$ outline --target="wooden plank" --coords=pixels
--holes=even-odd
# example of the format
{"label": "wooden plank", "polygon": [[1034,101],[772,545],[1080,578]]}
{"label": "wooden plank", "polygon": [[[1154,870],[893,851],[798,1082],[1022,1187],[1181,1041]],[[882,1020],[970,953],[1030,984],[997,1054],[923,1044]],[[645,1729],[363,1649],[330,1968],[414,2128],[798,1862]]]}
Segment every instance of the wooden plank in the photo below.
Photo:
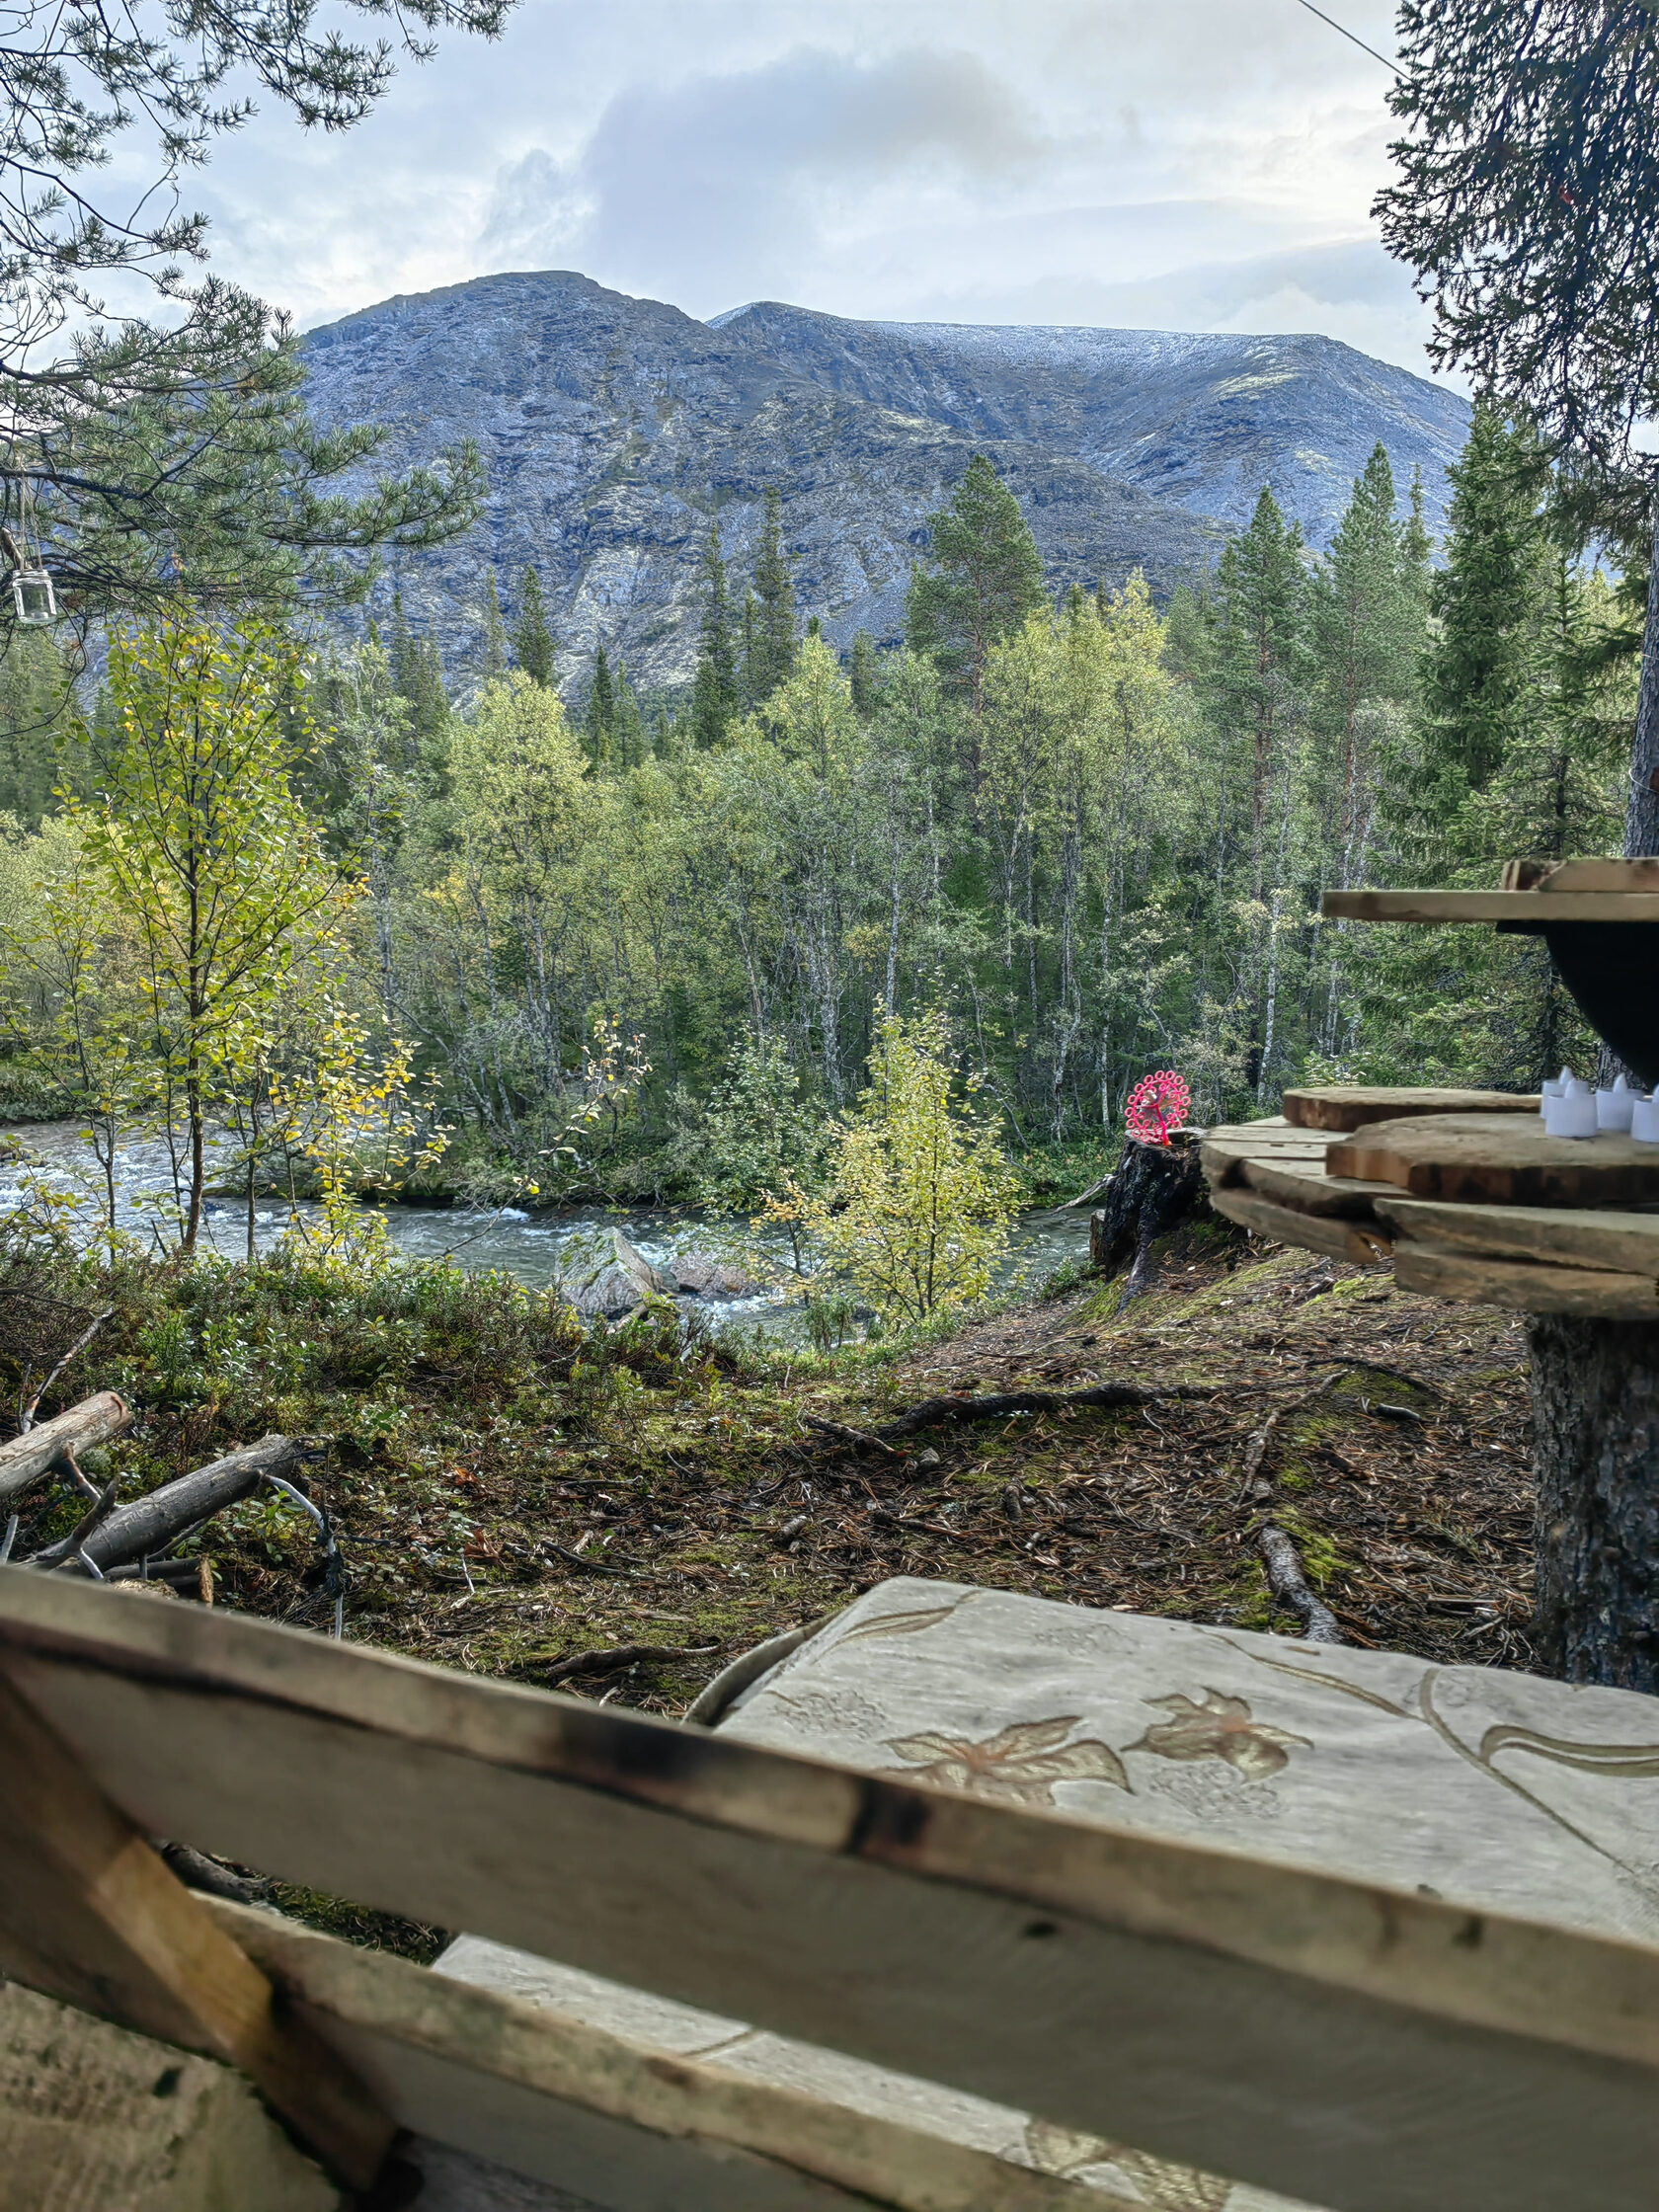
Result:
{"label": "wooden plank", "polygon": [[0,1658],[104,1789],[141,1825],[318,1889],[486,1936],[1342,2212],[1650,2211],[1659,2144],[1659,1947],[1533,1923],[1449,1902],[780,1754],[664,1721],[433,1668],[207,1609],[135,1605],[95,1586],[0,1568]]}
{"label": "wooden plank", "polygon": [[1287,1090],[1284,1095],[1285,1116],[1292,1126],[1304,1129],[1347,1133],[1376,1122],[1446,1113],[1512,1112],[1537,1114],[1540,1101],[1538,1093],[1528,1096],[1484,1090],[1367,1086],[1327,1086]]}
{"label": "wooden plank", "polygon": [[[270,1983],[175,1876],[129,1819],[110,1804],[28,1703],[0,1679],[0,1971],[53,1996],[240,2068],[335,2172],[358,2187],[372,2180],[391,2139],[392,2127],[342,2062],[309,2033],[276,2016]],[[106,1602],[137,1612],[162,1611],[106,1593]]]}
{"label": "wooden plank", "polygon": [[1255,1234],[1363,1265],[1376,1265],[1387,1256],[1391,1239],[1376,1223],[1363,1227],[1350,1220],[1299,1211],[1244,1190],[1225,1188],[1212,1191],[1211,1202],[1216,1211]]}
{"label": "wooden plank", "polygon": [[1459,1203],[1561,1207],[1621,1206],[1659,1200],[1659,1146],[1639,1145],[1629,1137],[1606,1133],[1585,1141],[1549,1137],[1539,1120],[1513,1115],[1424,1117],[1375,1125],[1333,1141],[1325,1160],[1332,1175],[1391,1184],[1408,1196]]}
{"label": "wooden plank", "polygon": [[1243,1164],[1250,1159],[1268,1159],[1277,1162],[1305,1162],[1321,1168],[1331,1140],[1330,1134],[1296,1129],[1279,1117],[1259,1123],[1218,1126],[1207,1133],[1200,1146],[1201,1167],[1211,1187],[1233,1185],[1243,1180]]}
{"label": "wooden plank", "polygon": [[1375,1201],[1379,1195],[1395,1196],[1392,1185],[1358,1181],[1327,1175],[1322,1159],[1311,1162],[1246,1159],[1241,1166],[1243,1184],[1259,1195],[1298,1214],[1357,1221],[1375,1222]]}
{"label": "wooden plank", "polygon": [[1539,891],[1363,890],[1323,893],[1320,911],[1327,918],[1423,923],[1473,923],[1518,922],[1524,926],[1542,921],[1659,921],[1659,892],[1544,892]]}
{"label": "wooden plank", "polygon": [[1393,1188],[1378,1185],[1377,1212],[1415,1243],[1474,1254],[1659,1277],[1659,1215],[1607,1209],[1533,1208],[1492,1205],[1459,1205],[1403,1198]]}
{"label": "wooden plank", "polygon": [[1459,1303],[1486,1304],[1517,1310],[1659,1321],[1659,1288],[1653,1277],[1585,1268],[1532,1264],[1440,1249],[1406,1240],[1395,1246],[1395,1278],[1399,1287]]}
{"label": "wooden plank", "polygon": [[[402,2125],[430,2139],[504,2163],[620,2212],[668,2201],[720,2208],[891,2206],[909,2212],[1066,2212],[1079,2203],[1075,2184],[1029,2170],[920,2123],[932,2109],[949,2114],[954,2098],[913,2084],[914,2125],[860,2109],[834,2091],[844,2059],[798,2044],[785,2045],[787,2079],[768,2079],[694,2049],[673,2051],[593,2024],[564,2010],[351,1945],[268,1914],[213,1900],[210,1910],[333,2047],[344,2049]],[[1102,2212],[1134,2212],[1129,2200],[1101,2191],[1085,2199]],[[709,2018],[727,2048],[743,2036],[742,2023]]]}
{"label": "wooden plank", "polygon": [[1659,860],[1651,857],[1629,858],[1578,858],[1559,861],[1529,859],[1508,862],[1503,869],[1502,888],[1506,890],[1546,890],[1550,892],[1659,892]]}
{"label": "wooden plank", "polygon": [[222,2066],[99,2019],[11,1982],[0,1987],[0,2167],[8,2212],[341,2212],[341,2198],[317,2167],[286,2138],[243,2078]]}
{"label": "wooden plank", "polygon": [[64,1456],[91,1449],[123,1430],[131,1420],[131,1411],[118,1392],[108,1391],[89,1398],[0,1446],[0,1501],[18,1494],[49,1469]]}

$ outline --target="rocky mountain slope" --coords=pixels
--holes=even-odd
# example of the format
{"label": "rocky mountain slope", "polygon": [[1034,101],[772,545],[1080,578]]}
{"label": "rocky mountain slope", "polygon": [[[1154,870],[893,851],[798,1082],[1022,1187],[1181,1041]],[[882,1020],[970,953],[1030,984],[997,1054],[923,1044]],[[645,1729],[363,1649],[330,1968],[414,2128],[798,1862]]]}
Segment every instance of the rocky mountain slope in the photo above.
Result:
{"label": "rocky mountain slope", "polygon": [[800,603],[843,647],[857,628],[896,638],[910,561],[974,451],[988,451],[1028,514],[1055,592],[1145,571],[1159,595],[1212,561],[1224,533],[1271,479],[1320,541],[1378,434],[1384,437],[1403,477],[1420,460],[1438,502],[1444,464],[1462,440],[1462,404],[1416,379],[1322,340],[1211,340],[1144,334],[859,324],[767,303],[702,324],[670,305],[615,293],[575,273],[495,276],[424,295],[395,298],[308,335],[312,407],[324,422],[378,421],[392,427],[386,457],[402,465],[470,435],[485,453],[493,488],[488,516],[468,539],[406,562],[399,579],[413,620],[438,638],[455,681],[475,665],[486,572],[493,565],[511,611],[524,566],[537,565],[559,628],[564,675],[579,687],[601,641],[645,689],[687,681],[697,649],[697,559],[711,515],[737,570],[747,569],[768,484],[783,492],[785,539]]}

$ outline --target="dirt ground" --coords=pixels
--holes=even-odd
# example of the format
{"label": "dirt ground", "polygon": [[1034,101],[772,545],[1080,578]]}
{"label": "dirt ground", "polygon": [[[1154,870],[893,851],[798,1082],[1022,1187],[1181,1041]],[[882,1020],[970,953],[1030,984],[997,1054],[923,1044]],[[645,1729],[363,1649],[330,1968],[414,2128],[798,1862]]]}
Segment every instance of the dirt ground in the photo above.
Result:
{"label": "dirt ground", "polygon": [[[1006,1314],[889,1369],[727,1384],[714,1404],[664,1408],[587,1444],[491,1422],[435,1451],[432,1476],[382,1491],[385,1519],[364,1530],[364,1495],[340,1501],[343,1543],[359,1539],[349,1633],[445,1663],[676,1713],[732,1655],[782,1627],[829,1613],[889,1575],[971,1581],[1079,1603],[1300,1633],[1295,1617],[1275,1613],[1253,1539],[1265,1518],[1292,1533],[1316,1587],[1354,1644],[1527,1668],[1532,1521],[1524,1333],[1518,1320],[1398,1293],[1389,1276],[1260,1246],[1227,1261],[1172,1258],[1155,1290],[1122,1311],[1121,1286],[1091,1287]],[[1201,1392],[1126,1409],[1071,1408],[988,1422],[943,1421],[887,1452],[812,1432],[805,1415],[866,1431],[921,1398],[1122,1381]],[[388,1552],[429,1563],[399,1591]],[[444,1558],[444,1523],[470,1531]]]}

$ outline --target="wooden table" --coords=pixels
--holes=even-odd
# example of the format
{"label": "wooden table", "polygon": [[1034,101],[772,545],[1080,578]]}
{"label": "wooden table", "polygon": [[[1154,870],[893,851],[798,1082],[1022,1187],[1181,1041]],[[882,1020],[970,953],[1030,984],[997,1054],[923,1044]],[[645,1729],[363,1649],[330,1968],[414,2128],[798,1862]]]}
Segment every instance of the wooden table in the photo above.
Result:
{"label": "wooden table", "polygon": [[1462,1092],[1331,1089],[1288,1092],[1286,1116],[1210,1130],[1201,1149],[1214,1208],[1252,1232],[1363,1265],[1393,1263],[1400,1287],[1443,1298],[1533,1312],[1659,1320],[1659,1147],[1609,1135],[1585,1142],[1549,1138],[1538,1118],[1537,1101]]}

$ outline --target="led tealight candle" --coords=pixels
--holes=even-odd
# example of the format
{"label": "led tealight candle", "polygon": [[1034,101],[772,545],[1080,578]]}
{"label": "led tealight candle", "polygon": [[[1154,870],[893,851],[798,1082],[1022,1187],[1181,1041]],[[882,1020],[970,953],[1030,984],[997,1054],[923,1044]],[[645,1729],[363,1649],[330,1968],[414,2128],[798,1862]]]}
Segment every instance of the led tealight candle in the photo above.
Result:
{"label": "led tealight candle", "polygon": [[1596,1100],[1587,1083],[1572,1077],[1564,1094],[1549,1101],[1545,1113],[1545,1132],[1552,1137],[1574,1139],[1595,1138],[1598,1129]]}
{"label": "led tealight candle", "polygon": [[1625,1077],[1620,1073],[1610,1088],[1599,1088],[1596,1094],[1598,1127],[1603,1131],[1627,1132],[1630,1128],[1635,1095],[1631,1090]]}
{"label": "led tealight candle", "polygon": [[1572,1078],[1569,1067],[1563,1066],[1558,1076],[1544,1079],[1541,1088],[1540,1111],[1540,1118],[1546,1121],[1551,1101],[1563,1095]]}
{"label": "led tealight candle", "polygon": [[1630,1134],[1636,1142],[1647,1144],[1659,1144],[1659,1091],[1651,1096],[1638,1096],[1633,1100]]}

